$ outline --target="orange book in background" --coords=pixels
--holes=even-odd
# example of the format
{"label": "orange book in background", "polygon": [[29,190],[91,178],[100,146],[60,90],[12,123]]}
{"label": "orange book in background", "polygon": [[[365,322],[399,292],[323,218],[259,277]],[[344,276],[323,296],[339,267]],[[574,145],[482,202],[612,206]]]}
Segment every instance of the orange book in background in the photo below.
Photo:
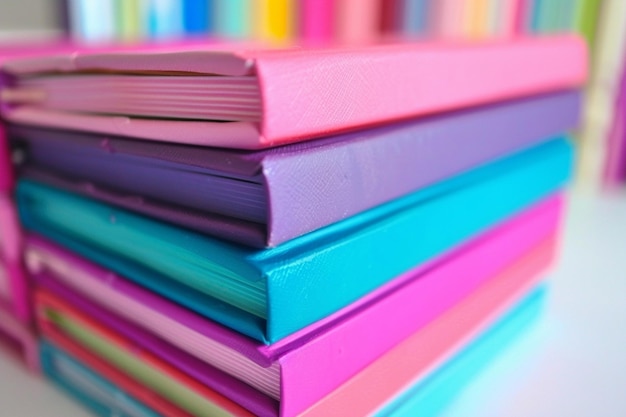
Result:
{"label": "orange book in background", "polygon": [[291,40],[295,32],[293,27],[296,20],[296,0],[256,0],[251,4],[253,5],[254,33],[255,37],[260,40],[274,42],[283,42]]}
{"label": "orange book in background", "polygon": [[464,32],[468,38],[473,39],[486,37],[489,33],[488,20],[488,11],[487,11],[490,1],[488,0],[465,0],[464,3],[463,17],[464,23]]}
{"label": "orange book in background", "polygon": [[382,17],[382,10],[383,4],[378,0],[335,0],[335,19],[334,30],[337,40],[343,42],[367,42],[378,38],[380,34],[380,29]]}

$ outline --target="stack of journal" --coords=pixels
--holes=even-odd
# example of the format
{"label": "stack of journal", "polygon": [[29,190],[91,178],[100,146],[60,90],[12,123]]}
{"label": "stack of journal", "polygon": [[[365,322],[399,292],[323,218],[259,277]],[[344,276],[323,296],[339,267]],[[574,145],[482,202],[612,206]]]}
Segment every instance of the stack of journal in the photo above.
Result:
{"label": "stack of journal", "polygon": [[35,284],[34,309],[42,337],[41,356],[46,375],[99,415],[184,416],[314,416],[413,415],[435,409],[424,388],[462,383],[493,351],[495,341],[509,341],[536,313],[543,294],[542,278],[554,258],[563,204],[562,190],[570,175],[572,152],[566,133],[576,125],[580,111],[579,88],[586,75],[584,42],[568,36],[481,43],[409,43],[344,47],[244,50],[226,46],[194,47],[167,52],[83,53],[8,62],[4,67],[3,112],[19,176],[16,190],[21,221],[27,233],[23,260]]}

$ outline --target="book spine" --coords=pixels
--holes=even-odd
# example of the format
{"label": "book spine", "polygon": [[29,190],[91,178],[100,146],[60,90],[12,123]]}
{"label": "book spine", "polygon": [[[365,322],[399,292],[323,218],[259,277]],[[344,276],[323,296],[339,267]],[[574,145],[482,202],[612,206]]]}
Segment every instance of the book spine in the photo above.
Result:
{"label": "book spine", "polygon": [[[381,204],[500,156],[537,143],[574,127],[580,118],[581,99],[579,93],[567,92],[505,104],[489,109],[472,110],[462,116],[441,118],[428,121],[402,124],[394,128],[380,128],[352,135],[346,134],[340,144],[329,150],[302,152],[292,156],[267,158],[262,162],[268,194],[268,245],[274,246]],[[457,149],[465,143],[473,143],[473,152],[457,153]],[[358,146],[351,145],[352,139],[365,137]],[[371,167],[381,167],[376,177],[370,174]],[[331,209],[326,204],[330,195],[334,201]],[[415,166],[423,167],[417,176],[414,170]],[[446,163],[432,164],[431,160],[446,161]],[[545,118],[542,114],[553,114],[552,118]]]}
{"label": "book spine", "polygon": [[[514,156],[490,164],[364,213],[353,221],[348,220],[336,228],[326,228],[323,237],[305,236],[283,245],[277,253],[293,250],[299,253],[287,264],[270,256],[256,263],[267,280],[268,317],[267,332],[271,344],[343,308],[403,273],[445,253],[555,192],[563,186],[570,175],[572,156],[571,146],[565,140],[555,140]],[[297,308],[293,308],[293,294],[307,294],[306,298],[299,299]],[[352,233],[345,237],[351,226],[359,228],[359,233]],[[402,242],[401,246],[386,246],[393,242]],[[306,250],[314,242],[316,251]],[[310,193],[321,190],[305,189]],[[453,193],[448,187],[455,187]]]}
{"label": "book spine", "polygon": [[[257,76],[260,82],[263,111],[261,123],[261,145],[272,146],[302,138],[310,138],[352,128],[362,128],[384,122],[492,102],[528,94],[577,87],[586,80],[586,49],[583,41],[576,37],[565,35],[540,40],[522,39],[511,44],[505,43],[491,45],[463,53],[453,50],[442,50],[423,53],[399,47],[392,51],[386,49],[358,50],[348,56],[340,55],[334,56],[314,51],[310,53],[261,56],[256,58]],[[313,71],[320,58],[324,63],[324,71]],[[290,119],[293,108],[299,108],[297,115]],[[416,87],[421,85],[419,94],[415,94]],[[538,71],[527,71],[530,67]]]}

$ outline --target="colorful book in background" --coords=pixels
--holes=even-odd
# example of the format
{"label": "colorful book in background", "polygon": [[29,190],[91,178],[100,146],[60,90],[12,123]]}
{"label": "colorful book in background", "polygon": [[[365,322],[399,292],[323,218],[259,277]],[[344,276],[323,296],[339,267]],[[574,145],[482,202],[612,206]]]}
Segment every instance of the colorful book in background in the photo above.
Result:
{"label": "colorful book in background", "polygon": [[607,0],[602,3],[599,23],[597,27],[596,41],[597,45],[594,49],[594,58],[587,90],[587,99],[585,104],[584,123],[579,136],[579,144],[580,154],[578,170],[579,181],[594,188],[602,184],[605,165],[609,159],[609,135],[619,91],[620,80],[625,69],[626,33],[626,2],[619,0]]}
{"label": "colorful book in background", "polygon": [[334,28],[335,40],[341,43],[368,43],[377,40],[380,36],[380,30],[381,4],[378,0],[335,0],[334,5]]}
{"label": "colorful book in background", "polygon": [[116,20],[117,20],[115,9],[116,2],[108,0],[69,0],[68,12],[70,13],[70,21],[73,38],[75,42],[92,44],[95,43],[109,43],[113,41],[117,38]]}
{"label": "colorful book in background", "polygon": [[147,14],[148,18],[147,29],[151,39],[160,40],[180,39],[184,36],[183,13],[183,2],[179,0],[145,0],[147,3]]}
{"label": "colorful book in background", "polygon": [[463,6],[463,24],[465,37],[471,39],[478,39],[487,37],[489,34],[489,12],[488,7],[491,5],[489,0],[465,0]]}
{"label": "colorful book in background", "polygon": [[586,40],[591,53],[590,54],[593,58],[593,51],[595,48],[595,44],[597,27],[602,1],[600,0],[578,0],[575,16],[575,25],[576,31],[580,33]]}
{"label": "colorful book in background", "polygon": [[299,30],[295,27],[297,12],[297,5],[295,0],[254,0],[252,3],[252,15],[254,27],[254,36],[257,40],[280,43],[285,43],[293,39],[294,34]]}
{"label": "colorful book in background", "polygon": [[[615,107],[608,134],[606,163],[604,165],[603,179],[606,186],[612,188],[622,185],[626,182],[626,64],[624,70],[623,68]],[[626,58],[626,50],[625,52],[625,60]]]}
{"label": "colorful book in background", "polygon": [[563,0],[535,0],[533,12],[533,32],[538,33],[562,33],[575,30],[576,25],[576,10],[578,3],[577,1]]}
{"label": "colorful book in background", "polygon": [[524,35],[530,33],[532,29],[533,11],[533,0],[514,0],[516,4],[515,11],[516,9],[515,16],[516,14],[515,23],[515,30],[513,33],[516,35]]}
{"label": "colorful book in background", "polygon": [[428,0],[400,0],[401,5],[405,7],[400,13],[401,33],[407,34],[410,36],[415,35],[426,36],[430,28],[431,24],[432,2]]}
{"label": "colorful book in background", "polygon": [[433,24],[431,27],[433,37],[445,39],[462,39],[464,35],[464,21],[465,1],[451,0],[442,0],[432,3],[432,14]]}
{"label": "colorful book in background", "polygon": [[208,37],[208,34],[215,31],[214,26],[216,20],[215,11],[215,7],[213,4],[213,0],[182,0],[182,9],[183,28],[185,36],[190,37]]}
{"label": "colorful book in background", "polygon": [[124,42],[131,42],[144,41],[148,39],[147,26],[148,18],[146,4],[145,0],[115,0],[116,23],[117,35],[116,40]]}
{"label": "colorful book in background", "polygon": [[252,35],[253,15],[253,7],[252,2],[257,0],[211,0],[214,7],[213,15],[215,20],[211,25],[214,29],[216,35],[220,38],[230,38],[237,39],[248,38]]}
{"label": "colorful book in background", "polygon": [[297,35],[304,43],[329,43],[333,40],[334,30],[334,0],[303,0],[298,3],[297,12],[298,17],[297,22]]}

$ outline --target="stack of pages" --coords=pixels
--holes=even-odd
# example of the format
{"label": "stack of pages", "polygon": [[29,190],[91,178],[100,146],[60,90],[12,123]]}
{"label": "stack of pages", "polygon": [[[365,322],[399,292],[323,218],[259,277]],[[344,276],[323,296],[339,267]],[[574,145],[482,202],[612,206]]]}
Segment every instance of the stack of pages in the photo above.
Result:
{"label": "stack of pages", "polygon": [[100,415],[195,416],[314,416],[411,415],[429,403],[424,386],[463,381],[494,348],[484,340],[509,340],[535,313],[543,295],[541,280],[555,255],[563,203],[562,190],[571,173],[572,151],[565,134],[579,121],[580,87],[586,76],[585,44],[572,36],[476,44],[395,44],[314,49],[244,50],[215,46],[167,52],[85,53],[12,61],[4,66],[3,114],[20,176],[16,190],[21,221],[27,232],[23,259],[33,280],[36,318],[42,337],[41,358],[47,376]]}

